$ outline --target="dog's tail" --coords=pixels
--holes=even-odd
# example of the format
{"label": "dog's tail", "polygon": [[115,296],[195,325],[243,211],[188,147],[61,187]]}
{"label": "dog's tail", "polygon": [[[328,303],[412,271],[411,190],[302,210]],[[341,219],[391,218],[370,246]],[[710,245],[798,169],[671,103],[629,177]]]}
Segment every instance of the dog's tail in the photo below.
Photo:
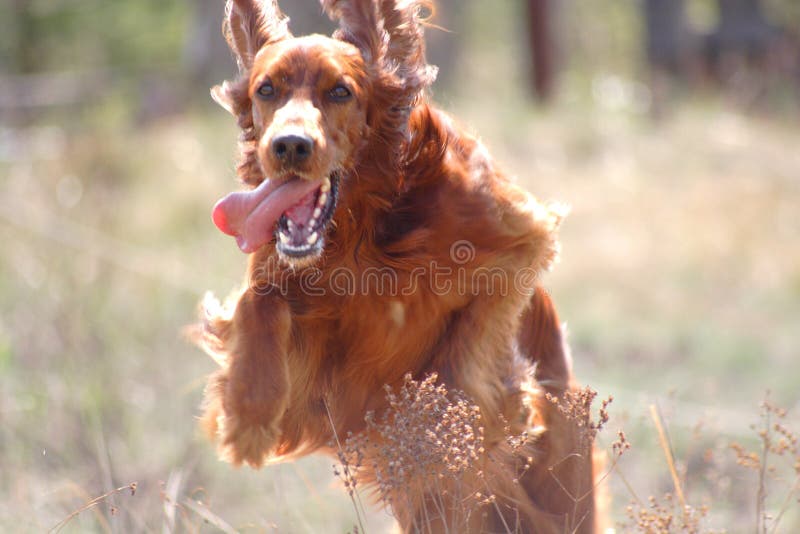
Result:
{"label": "dog's tail", "polygon": [[518,343],[519,351],[534,364],[534,376],[542,392],[537,402],[538,419],[546,430],[537,443],[542,455],[538,463],[522,478],[521,482],[529,498],[544,509],[563,515],[565,531],[591,534],[596,531],[599,521],[595,502],[597,495],[594,477],[599,468],[594,459],[592,444],[578,418],[567,410],[572,403],[571,398],[580,391],[573,378],[571,357],[565,339],[565,334],[552,301],[544,288],[537,287],[522,318]]}
{"label": "dog's tail", "polygon": [[535,364],[535,377],[540,386],[552,394],[559,394],[569,387],[572,379],[572,366],[571,357],[564,338],[564,332],[557,313],[548,293],[543,287],[537,286],[531,298],[530,305],[523,314],[518,342],[518,346],[522,354]]}

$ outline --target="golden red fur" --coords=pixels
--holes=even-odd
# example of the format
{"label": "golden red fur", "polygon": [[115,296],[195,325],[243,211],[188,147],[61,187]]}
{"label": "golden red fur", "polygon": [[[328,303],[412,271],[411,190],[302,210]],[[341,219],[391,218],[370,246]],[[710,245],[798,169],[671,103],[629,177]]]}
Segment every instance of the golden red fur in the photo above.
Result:
{"label": "golden red fur", "polygon": [[[364,430],[364,413],[387,409],[384,385],[399,387],[407,373],[420,378],[434,372],[449,389],[463,391],[480,409],[488,460],[484,481],[498,501],[480,523],[470,523],[469,529],[497,531],[510,523],[524,532],[594,531],[591,453],[576,427],[544,395],[560,396],[572,386],[570,363],[555,310],[545,291],[532,281],[554,261],[559,213],[531,197],[503,175],[480,143],[427,101],[426,89],[435,79],[435,70],[426,64],[419,11],[428,5],[420,0],[322,0],[323,9],[341,24],[334,37],[291,37],[287,22],[273,1],[229,0],[224,31],[240,65],[240,78],[214,89],[215,99],[236,116],[241,127],[239,177],[254,190],[220,202],[214,220],[250,254],[246,284],[225,309],[208,305],[199,340],[222,366],[208,381],[202,423],[227,461],[258,466],[323,450],[330,452],[334,427],[340,436]],[[521,454],[532,457],[532,466],[515,482],[514,455],[504,444],[506,434],[534,429],[534,437]],[[430,496],[416,495],[394,513],[406,531],[419,524],[420,506]],[[445,521],[429,524],[433,530],[447,530]]]}

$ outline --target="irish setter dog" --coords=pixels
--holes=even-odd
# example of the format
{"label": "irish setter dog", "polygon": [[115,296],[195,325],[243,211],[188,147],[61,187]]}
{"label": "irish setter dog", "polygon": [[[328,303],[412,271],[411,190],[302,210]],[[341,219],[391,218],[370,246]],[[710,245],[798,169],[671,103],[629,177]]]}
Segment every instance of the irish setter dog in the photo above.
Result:
{"label": "irish setter dog", "polygon": [[[437,72],[425,62],[422,13],[433,8],[425,0],[321,0],[323,10],[341,25],[332,37],[317,35],[294,37],[274,0],[228,0],[223,30],[239,64],[240,76],[211,90],[215,100],[235,116],[241,129],[238,174],[247,190],[230,194],[214,207],[213,220],[250,257],[245,284],[224,306],[208,298],[198,341],[221,365],[207,383],[202,424],[217,443],[223,460],[256,467],[322,450],[336,454],[336,438],[365,432],[365,414],[388,411],[387,391],[397,391],[408,375],[420,380],[432,376],[450,391],[460,392],[479,409],[483,444],[478,461],[461,481],[472,493],[492,496],[479,514],[462,520],[467,531],[592,532],[595,528],[591,446],[583,438],[580,426],[557,402],[573,389],[570,361],[553,304],[535,280],[553,261],[557,252],[556,230],[561,218],[559,211],[536,200],[503,175],[482,144],[429,102],[426,93]],[[405,500],[392,500],[393,511],[404,531],[454,531],[455,520],[445,513],[431,519],[432,493],[452,493],[445,480],[434,488],[409,483]],[[364,459],[360,468],[368,481],[385,458]],[[509,436],[528,435],[522,447],[509,447]]]}

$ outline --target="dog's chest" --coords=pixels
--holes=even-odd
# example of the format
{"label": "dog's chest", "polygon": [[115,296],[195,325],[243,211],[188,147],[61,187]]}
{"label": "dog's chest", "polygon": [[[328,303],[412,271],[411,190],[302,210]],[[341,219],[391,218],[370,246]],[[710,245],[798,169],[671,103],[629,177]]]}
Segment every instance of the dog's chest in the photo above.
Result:
{"label": "dog's chest", "polygon": [[296,350],[307,353],[306,357],[320,357],[331,371],[350,374],[352,370],[362,367],[372,369],[375,379],[388,383],[400,378],[407,372],[416,372],[425,362],[442,335],[449,315],[445,301],[427,292],[406,295],[390,292],[384,295],[369,292],[362,294],[351,294],[335,299],[321,299],[305,298],[296,302],[297,311],[302,310],[303,318],[297,322]]}
{"label": "dog's chest", "polygon": [[352,303],[339,326],[337,343],[342,349],[342,363],[345,368],[367,366],[374,368],[382,383],[393,383],[408,372],[417,373],[429,361],[431,351],[436,345],[444,329],[445,317],[440,310],[426,306],[422,301],[388,297],[381,299],[360,299]]}

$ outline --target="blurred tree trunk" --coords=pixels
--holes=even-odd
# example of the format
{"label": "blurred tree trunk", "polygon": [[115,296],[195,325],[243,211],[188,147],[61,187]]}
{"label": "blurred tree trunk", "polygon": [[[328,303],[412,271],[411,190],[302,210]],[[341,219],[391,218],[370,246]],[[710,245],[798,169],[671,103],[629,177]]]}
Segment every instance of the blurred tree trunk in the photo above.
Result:
{"label": "blurred tree trunk", "polygon": [[651,66],[678,75],[683,75],[687,66],[687,61],[692,43],[687,24],[684,0],[645,0],[644,7],[647,57]]}
{"label": "blurred tree trunk", "polygon": [[745,53],[752,56],[757,56],[763,54],[769,46],[770,42],[778,33],[777,29],[772,27],[766,20],[760,0],[718,0],[720,19],[718,30],[712,34],[720,51],[730,51],[736,53]]}
{"label": "blurred tree trunk", "polygon": [[10,69],[12,72],[23,73],[25,74],[35,72],[37,68],[35,43],[37,34],[36,29],[35,19],[29,8],[29,0],[12,0],[11,4],[14,21],[15,35],[14,50],[12,53]]}
{"label": "blurred tree trunk", "polygon": [[555,82],[555,59],[553,3],[549,0],[528,0],[527,12],[529,45],[532,61],[532,75],[533,89],[536,96],[542,101],[549,101],[553,94]]}
{"label": "blurred tree trunk", "polygon": [[785,30],[768,22],[760,0],[718,0],[720,20],[717,29],[707,36],[705,52],[709,70],[736,100],[749,106],[756,104],[766,96],[778,77],[785,77],[792,71],[792,67],[786,64],[783,58],[786,54],[788,42],[785,37]]}
{"label": "blurred tree trunk", "polygon": [[236,64],[221,32],[224,4],[221,0],[193,0],[191,4],[193,13],[187,34],[184,56],[188,72],[195,82],[211,85],[219,82],[223,79],[232,77],[236,72]]}

